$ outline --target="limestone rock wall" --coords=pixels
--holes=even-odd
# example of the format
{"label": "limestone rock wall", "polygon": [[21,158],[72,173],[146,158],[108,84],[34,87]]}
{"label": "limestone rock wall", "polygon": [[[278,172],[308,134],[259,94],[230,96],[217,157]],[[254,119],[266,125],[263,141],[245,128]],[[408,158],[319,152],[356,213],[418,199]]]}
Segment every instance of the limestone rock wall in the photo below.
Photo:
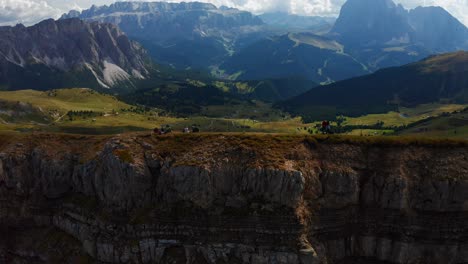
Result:
{"label": "limestone rock wall", "polygon": [[[114,138],[106,141],[95,156],[86,160],[83,153],[71,150],[62,152],[39,145],[8,144],[0,154],[0,262],[11,263],[72,263],[78,260],[89,263],[362,263],[468,263],[468,169],[467,148],[463,145],[454,147],[410,145],[406,146],[384,146],[368,144],[324,143],[310,144],[301,140],[284,149],[284,159],[275,164],[263,159],[260,154],[241,149],[211,156],[205,153],[201,162],[191,163],[178,154],[166,154],[157,141],[138,136],[131,138]],[[128,153],[133,158],[127,161],[120,153]],[[183,153],[184,157],[192,155],[191,151]],[[193,157],[200,157],[200,153],[193,153]]]}

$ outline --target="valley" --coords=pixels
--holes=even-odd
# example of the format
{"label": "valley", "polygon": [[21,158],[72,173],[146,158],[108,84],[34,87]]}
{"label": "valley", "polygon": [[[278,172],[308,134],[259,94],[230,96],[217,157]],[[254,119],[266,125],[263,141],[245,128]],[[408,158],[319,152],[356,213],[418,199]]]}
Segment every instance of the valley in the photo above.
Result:
{"label": "valley", "polygon": [[[204,2],[85,1],[46,0],[29,4],[28,0],[0,3],[0,43],[0,264],[405,264],[468,264],[468,29],[461,21],[460,12],[453,15],[443,8],[423,5],[410,9],[391,0],[301,1],[220,1],[246,10]],[[26,5],[28,17],[47,16],[34,24],[22,25]]]}
{"label": "valley", "polygon": [[[111,134],[146,130],[167,124],[179,131],[196,123],[206,132],[235,132],[317,134],[323,120],[331,120],[335,134],[394,135],[425,119],[429,122],[441,115],[456,114],[467,106],[467,52],[459,51],[468,45],[468,29],[443,9],[425,7],[408,10],[390,1],[349,0],[343,7],[338,18],[304,17],[278,13],[258,16],[245,11],[203,3],[121,2],[80,11],[71,11],[56,21],[47,20],[30,27],[0,27],[1,53],[0,99],[8,102],[8,109],[15,100],[27,105],[30,109],[8,110],[10,114],[2,117],[2,129],[13,131],[38,130],[52,132]],[[431,26],[438,28],[439,35],[431,37],[423,25],[432,17]],[[43,97],[49,90],[70,95],[72,99]],[[94,90],[81,90],[84,96],[96,97],[96,102],[84,98],[72,87],[85,87]],[[397,24],[378,22],[378,15]],[[76,54],[69,52],[68,46],[81,51]],[[441,31],[451,32],[453,38],[446,37]],[[47,91],[41,95],[28,89]],[[98,101],[107,96],[112,102]],[[366,5],[376,13],[367,13]],[[39,41],[30,41],[37,36]]]}

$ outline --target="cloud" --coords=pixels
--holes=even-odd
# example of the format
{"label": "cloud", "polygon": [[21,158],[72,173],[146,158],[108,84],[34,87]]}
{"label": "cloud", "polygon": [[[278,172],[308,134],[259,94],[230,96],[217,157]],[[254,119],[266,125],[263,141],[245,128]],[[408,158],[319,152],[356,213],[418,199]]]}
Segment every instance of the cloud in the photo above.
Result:
{"label": "cloud", "polygon": [[[204,0],[219,6],[224,5],[234,7],[255,13],[272,12],[278,11],[304,15],[333,16],[338,16],[342,5],[347,1],[345,0]],[[393,0],[397,3],[401,3],[404,7],[409,9],[419,6],[441,6],[457,18],[463,23],[468,26],[468,0]],[[166,0],[169,2],[181,2],[182,0]],[[199,1],[201,0],[184,0],[182,1]]]}
{"label": "cloud", "polygon": [[[219,6],[229,6],[252,12],[257,14],[267,12],[287,12],[296,14],[309,15],[334,16],[338,15],[340,7],[344,0],[210,0],[206,1]],[[179,0],[165,0],[168,2],[182,2]],[[187,1],[198,1],[196,0],[184,0]]]}
{"label": "cloud", "polygon": [[47,1],[41,0],[0,0],[0,25],[10,25],[19,23],[30,24],[48,18],[55,17],[60,10],[49,5]]}
{"label": "cloud", "polygon": [[[116,0],[0,0],[0,25],[15,24],[19,22],[27,24],[31,24],[46,18],[56,18],[72,9],[87,9],[93,4],[98,5],[111,4]],[[257,14],[265,12],[275,12],[279,11],[303,15],[338,16],[341,7],[346,0],[166,0],[167,2],[196,1],[203,1],[212,3],[218,6],[224,5],[250,11]],[[444,8],[466,25],[468,25],[468,0],[394,0],[395,2],[400,3],[407,8],[413,8],[420,5],[424,6],[435,5],[441,6]],[[156,0],[146,0],[149,1],[158,1]]]}

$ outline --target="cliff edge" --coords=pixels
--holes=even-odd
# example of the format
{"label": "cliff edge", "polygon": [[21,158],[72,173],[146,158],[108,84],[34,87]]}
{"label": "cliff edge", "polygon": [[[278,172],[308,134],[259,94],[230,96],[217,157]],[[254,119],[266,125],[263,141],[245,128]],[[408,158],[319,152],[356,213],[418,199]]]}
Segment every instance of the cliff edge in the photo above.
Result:
{"label": "cliff edge", "polygon": [[466,142],[414,141],[391,139],[370,140],[354,138],[227,134],[176,135],[157,137],[145,134],[93,137],[37,134],[33,136],[3,135],[0,139],[0,262],[7,263],[305,263],[468,263],[468,146]]}

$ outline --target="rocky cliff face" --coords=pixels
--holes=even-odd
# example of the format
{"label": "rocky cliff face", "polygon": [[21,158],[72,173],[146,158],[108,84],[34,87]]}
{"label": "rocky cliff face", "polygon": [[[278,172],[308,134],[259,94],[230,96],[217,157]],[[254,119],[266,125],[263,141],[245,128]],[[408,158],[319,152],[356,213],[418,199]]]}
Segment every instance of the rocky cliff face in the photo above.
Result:
{"label": "rocky cliff face", "polygon": [[411,10],[406,10],[401,5],[397,5],[391,0],[348,0],[342,7],[340,14],[331,32],[345,47],[345,51],[367,66],[370,70],[375,71],[379,69],[402,65],[418,61],[430,55],[445,52],[451,52],[468,49],[468,28],[441,7],[421,7]]}
{"label": "rocky cliff face", "polygon": [[397,5],[391,0],[348,0],[342,7],[340,15],[331,32],[338,34],[338,38],[347,45],[368,47],[371,46],[389,46],[418,45],[432,52],[444,52],[467,48],[468,42],[468,28],[444,9],[440,7],[420,7],[410,10],[405,10],[402,5]]}
{"label": "rocky cliff face", "polygon": [[168,40],[175,38],[184,38],[188,39],[196,37],[206,37],[212,34],[216,35],[221,31],[233,30],[243,26],[258,26],[263,24],[262,20],[248,12],[226,8],[218,8],[212,4],[196,2],[187,3],[147,2],[117,2],[108,6],[94,6],[87,10],[81,12],[73,11],[61,17],[66,18],[78,17],[82,19],[110,23],[117,25],[130,36],[139,39],[159,41]]}
{"label": "rocky cliff face", "polygon": [[213,66],[219,63],[234,50],[263,36],[271,34],[268,32],[264,32],[262,20],[250,13],[231,8],[222,7],[218,8],[211,4],[196,2],[185,3],[149,2],[117,2],[108,6],[95,6],[81,12],[73,11],[62,16],[62,18],[78,17],[85,20],[105,22],[117,25],[130,37],[140,42],[145,46],[156,61],[174,66],[182,69]]}
{"label": "rocky cliff face", "polygon": [[[53,87],[69,87],[83,82],[90,83],[94,82],[103,88],[110,88],[133,79],[143,79],[148,73],[146,66],[146,54],[140,45],[131,41],[114,25],[108,24],[101,24],[96,22],[90,23],[75,18],[58,21],[47,20],[30,27],[19,25],[12,27],[0,27],[0,83],[15,88],[36,88],[40,84],[50,82]],[[80,72],[90,78],[80,80]],[[19,84],[26,79],[30,82],[26,84]],[[30,78],[24,78],[29,75],[33,76]],[[24,76],[17,76],[20,72]]]}
{"label": "rocky cliff face", "polygon": [[409,22],[414,30],[413,37],[415,42],[419,42],[432,50],[438,51],[442,51],[462,49],[468,49],[468,28],[444,9],[440,7],[419,7],[409,11]]}
{"label": "rocky cliff face", "polygon": [[372,46],[377,44],[381,45],[390,41],[399,42],[406,44],[410,42],[408,32],[412,31],[407,21],[407,11],[401,5],[397,5],[391,0],[348,0],[342,7],[340,15],[333,28],[332,32],[339,34],[339,38],[347,45],[355,45]]}
{"label": "rocky cliff face", "polygon": [[7,263],[286,263],[462,263],[468,261],[467,223],[468,149],[465,143],[447,142],[443,145],[420,142],[402,144],[391,141],[364,143],[321,138],[318,142],[311,138],[272,136],[190,136],[180,135],[156,138],[140,134],[119,136],[114,138],[40,135],[16,138],[5,137],[0,142],[0,259]]}

